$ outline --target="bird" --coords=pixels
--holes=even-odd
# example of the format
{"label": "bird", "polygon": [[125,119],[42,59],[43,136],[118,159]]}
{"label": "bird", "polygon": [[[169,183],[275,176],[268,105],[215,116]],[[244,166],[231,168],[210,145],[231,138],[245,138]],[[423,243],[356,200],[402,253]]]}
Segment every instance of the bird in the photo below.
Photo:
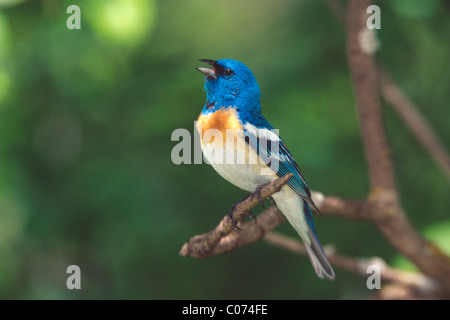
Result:
{"label": "bird", "polygon": [[260,102],[261,92],[255,77],[250,69],[244,63],[231,59],[212,60],[208,59],[199,59],[211,67],[196,67],[204,76],[204,89],[206,93],[206,101],[196,123],[196,128],[200,136],[200,142],[204,157],[222,177],[243,190],[253,192],[263,185],[289,173],[294,175],[283,188],[272,196],[278,208],[297,232],[302,240],[315,271],[320,278],[334,280],[335,274],[324,252],[316,232],[311,209],[320,213],[312,199],[310,190],[295,160],[275,129],[262,114]]}

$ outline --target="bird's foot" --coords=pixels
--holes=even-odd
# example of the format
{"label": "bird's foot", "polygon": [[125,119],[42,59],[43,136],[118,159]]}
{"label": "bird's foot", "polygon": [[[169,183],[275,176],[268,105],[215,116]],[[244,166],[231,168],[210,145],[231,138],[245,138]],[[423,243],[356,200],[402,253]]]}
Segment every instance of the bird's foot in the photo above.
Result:
{"label": "bird's foot", "polygon": [[238,225],[234,217],[233,216],[232,211],[231,209],[228,215],[228,216],[231,220],[237,230],[242,230]]}
{"label": "bird's foot", "polygon": [[267,209],[264,204],[264,200],[265,199],[261,198],[260,194],[260,190],[266,185],[264,184],[262,185],[258,185],[255,190],[254,193],[257,197],[260,205],[265,209]]}
{"label": "bird's foot", "polygon": [[233,215],[234,212],[237,205],[247,198],[249,197],[247,196],[246,196],[234,204],[233,205],[229,211],[228,216],[230,218],[236,229],[241,230],[242,230],[238,225]]}
{"label": "bird's foot", "polygon": [[[233,215],[233,213],[235,209],[236,206],[251,195],[248,195],[234,204],[233,205],[229,211],[228,216],[234,225],[236,229],[241,230],[242,230],[238,225]],[[250,218],[254,219],[255,223],[257,223],[257,218],[255,214],[253,214],[249,209],[247,213],[250,217]],[[259,192],[259,190],[256,191]],[[262,199],[260,202],[261,203]],[[259,197],[258,198],[259,200]]]}

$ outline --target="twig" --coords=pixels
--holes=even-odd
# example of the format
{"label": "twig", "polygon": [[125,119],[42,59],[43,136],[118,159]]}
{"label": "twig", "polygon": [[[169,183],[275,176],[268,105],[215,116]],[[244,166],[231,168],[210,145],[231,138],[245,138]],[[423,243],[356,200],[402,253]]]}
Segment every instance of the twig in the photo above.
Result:
{"label": "twig", "polygon": [[417,108],[405,95],[393,81],[391,77],[384,67],[380,65],[378,68],[380,77],[380,83],[383,95],[385,99],[398,113],[409,128],[425,149],[429,152],[436,163],[444,172],[446,175],[448,180],[450,180],[450,156],[448,152],[437,136],[424,118],[420,113]]}
{"label": "twig", "polygon": [[[221,246],[225,245],[229,247],[238,247],[249,242],[251,239],[242,240],[252,232],[258,231],[262,235],[269,230],[272,224],[273,228],[283,221],[280,217],[274,219],[275,209],[265,211],[267,215],[258,217],[258,227],[249,228],[247,231],[242,230],[242,235],[238,236],[237,232],[226,239],[222,239],[236,228],[229,216],[225,216],[215,229],[205,234],[193,237],[188,243],[184,244],[180,252],[182,256],[206,257],[225,251],[220,248],[213,251],[221,240]],[[289,173],[284,176],[273,181],[263,186],[249,196],[242,200],[234,206],[230,214],[232,214],[234,219],[238,224],[246,215],[248,211],[259,203],[260,199],[264,199],[279,191],[289,180],[294,174]],[[239,242],[241,244],[230,245],[231,241]],[[257,234],[254,241],[258,239]],[[268,223],[267,227],[264,223]]]}
{"label": "twig", "polygon": [[335,216],[343,218],[351,219],[366,220],[371,220],[371,205],[368,201],[354,200],[345,199],[333,196],[326,196],[319,192],[315,191],[316,192],[312,192],[312,198],[314,202],[323,214],[329,216]]}
{"label": "twig", "polygon": [[[367,268],[372,265],[376,265],[379,266],[381,271],[380,276],[382,280],[400,284],[403,286],[407,286],[426,293],[430,292],[436,289],[437,285],[432,279],[418,272],[406,272],[389,267],[381,258],[357,259],[346,257],[337,253],[333,250],[329,250],[325,247],[327,257],[331,264],[356,274],[367,277]],[[292,238],[273,232],[271,232],[265,236],[264,240],[270,243],[299,254],[304,255],[306,254],[305,247],[298,241]]]}
{"label": "twig", "polygon": [[258,218],[257,223],[251,222],[241,224],[242,230],[234,230],[227,235],[221,238],[217,245],[215,245],[210,251],[197,250],[203,247],[201,244],[207,241],[202,235],[194,237],[187,243],[183,247],[180,253],[183,257],[188,255],[199,258],[204,258],[229,252],[262,239],[265,235],[273,230],[280,224],[286,220],[284,216],[274,205],[259,215]]}
{"label": "twig", "polygon": [[[190,256],[200,258],[205,258],[235,250],[241,247],[257,241],[273,230],[279,225],[285,221],[283,214],[274,206],[273,206],[258,215],[257,223],[250,222],[239,224],[242,230],[236,230],[228,216],[225,216],[216,228],[205,234],[194,236],[189,242],[184,244],[180,252],[181,256]],[[324,196],[321,192],[312,192],[312,198],[323,214],[354,219],[369,219],[370,206],[368,202],[342,199],[337,197]],[[253,199],[249,202],[242,202],[237,205],[234,210],[234,216],[236,221],[241,221],[245,216],[249,210],[259,202],[257,194],[252,194],[247,200]],[[267,185],[259,191],[262,192],[261,196],[270,195],[277,191],[277,187],[285,184],[286,177],[276,180],[276,184]]]}

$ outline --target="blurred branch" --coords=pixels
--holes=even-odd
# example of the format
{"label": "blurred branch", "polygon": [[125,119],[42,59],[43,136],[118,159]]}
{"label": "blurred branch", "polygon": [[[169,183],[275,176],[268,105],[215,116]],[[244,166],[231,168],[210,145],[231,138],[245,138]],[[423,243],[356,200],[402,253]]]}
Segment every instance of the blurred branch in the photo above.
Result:
{"label": "blurred branch", "polygon": [[332,196],[325,196],[319,192],[312,192],[312,198],[314,202],[320,210],[322,214],[329,216],[333,216],[350,219],[354,219],[369,220],[371,219],[370,210],[371,212],[371,207],[370,203],[366,201],[356,200],[350,200]]}
{"label": "blurred branch", "polygon": [[389,74],[381,64],[378,68],[380,79],[380,83],[383,95],[385,99],[398,113],[412,132],[423,146],[431,155],[436,163],[445,173],[450,182],[450,156],[446,149],[432,129],[413,103],[406,96],[394,82]]}
{"label": "blurred branch", "polygon": [[364,49],[361,37],[368,30],[366,24],[367,15],[366,12],[367,7],[371,5],[372,1],[368,0],[363,0],[359,1],[350,1],[348,10],[347,23],[347,32],[348,36],[347,45],[347,54],[352,78],[360,124],[360,128],[369,169],[369,175],[372,189],[380,189],[392,192],[395,191],[395,186],[392,162],[390,159],[390,150],[384,126],[377,87],[377,73],[376,66],[371,53]]}
{"label": "blurred branch", "polygon": [[[450,181],[450,156],[447,150],[433,130],[428,124],[426,120],[420,113],[417,108],[404,93],[394,81],[382,63],[378,63],[376,67],[379,75],[379,81],[384,99],[390,104],[403,120],[418,140],[431,155],[436,163],[444,172]],[[340,0],[325,0],[330,10],[334,15],[338,21],[344,24],[345,20],[345,8]]]}
{"label": "blurred branch", "polygon": [[434,290],[429,291],[423,290],[418,290],[412,287],[403,285],[400,283],[391,283],[383,286],[381,290],[377,290],[374,295],[368,298],[375,300],[449,300],[450,297],[447,293]]}
{"label": "blurred branch", "polygon": [[377,70],[372,53],[364,49],[360,37],[361,33],[367,31],[366,22],[367,17],[366,8],[373,2],[370,0],[350,0],[347,12],[347,52],[355,93],[356,101],[365,153],[369,168],[369,173],[371,184],[371,190],[368,201],[372,204],[371,218],[380,230],[396,249],[417,265],[422,272],[437,280],[445,289],[450,290],[450,258],[435,246],[427,242],[417,233],[408,220],[400,203],[394,180],[394,172],[380,107],[377,86]]}
{"label": "blurred branch", "polygon": [[[332,265],[362,276],[368,277],[367,268],[372,265],[379,265],[381,272],[380,274],[381,280],[401,286],[402,288],[407,287],[414,290],[415,294],[427,294],[436,289],[437,285],[432,279],[425,275],[417,272],[406,272],[389,267],[381,258],[376,257],[368,259],[357,259],[346,257],[337,253],[332,249],[326,247],[325,251],[328,259]],[[306,253],[305,247],[298,240],[273,232],[268,234],[267,234],[264,240],[272,244],[298,254],[305,255]]]}

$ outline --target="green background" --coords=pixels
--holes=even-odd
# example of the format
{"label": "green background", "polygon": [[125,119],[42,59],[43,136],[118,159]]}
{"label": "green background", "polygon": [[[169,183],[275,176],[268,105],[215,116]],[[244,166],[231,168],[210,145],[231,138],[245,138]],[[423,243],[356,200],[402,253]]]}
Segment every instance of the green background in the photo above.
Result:
{"label": "green background", "polygon": [[[345,50],[346,32],[323,1],[263,0],[181,1],[117,0],[73,1],[36,1],[0,0],[0,299],[25,299],[354,299],[373,294],[366,286],[366,279],[336,268],[335,282],[319,280],[307,259],[261,241],[231,253],[203,260],[178,256],[181,245],[193,236],[211,230],[235,202],[247,194],[224,180],[207,164],[173,165],[170,151],[178,143],[170,140],[174,129],[185,128],[191,131],[205,101],[202,75],[194,68],[202,65],[197,59],[233,58],[242,61],[252,69],[261,87],[263,115],[277,128],[302,169],[311,189],[346,198],[364,198],[368,192],[367,169],[362,148]],[[414,102],[448,148],[450,139],[449,112],[450,89],[450,6],[448,1],[397,0],[374,2],[381,7],[381,29],[377,33],[381,47],[377,54],[399,85]],[[450,196],[448,180],[388,105],[383,106],[402,202],[413,224],[430,238],[444,245],[450,244]],[[317,218],[316,225],[322,244],[333,244],[340,253],[354,257],[382,256],[387,262],[399,261],[397,253],[371,223],[329,217]],[[68,290],[66,268],[73,263],[81,268],[82,290]],[[66,9],[72,3],[81,7],[81,30],[68,30]],[[285,222],[277,231],[297,238],[295,231]]]}

